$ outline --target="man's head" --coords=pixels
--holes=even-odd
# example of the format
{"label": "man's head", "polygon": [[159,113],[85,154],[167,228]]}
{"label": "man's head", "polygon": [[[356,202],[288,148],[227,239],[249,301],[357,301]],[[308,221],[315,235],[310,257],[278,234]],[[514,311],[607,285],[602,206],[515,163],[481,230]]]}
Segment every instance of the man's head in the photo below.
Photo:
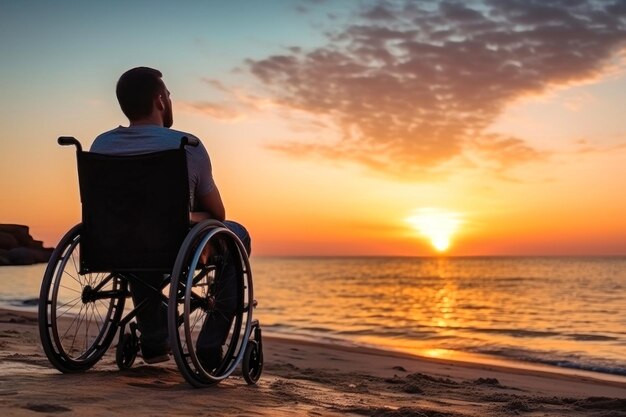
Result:
{"label": "man's head", "polygon": [[116,94],[121,108],[124,113],[131,123],[155,117],[160,118],[164,127],[171,127],[173,123],[173,115],[171,101],[169,97],[169,93],[162,79],[162,73],[158,70],[146,67],[138,67],[127,71],[119,78],[116,88]]}

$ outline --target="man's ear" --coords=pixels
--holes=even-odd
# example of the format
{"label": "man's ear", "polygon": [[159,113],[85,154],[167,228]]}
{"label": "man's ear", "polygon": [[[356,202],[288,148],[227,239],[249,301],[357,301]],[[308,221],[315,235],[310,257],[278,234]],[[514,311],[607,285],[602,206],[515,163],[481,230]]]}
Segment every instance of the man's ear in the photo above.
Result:
{"label": "man's ear", "polygon": [[162,94],[160,94],[155,97],[155,104],[158,110],[163,111],[166,107],[164,100],[164,98]]}

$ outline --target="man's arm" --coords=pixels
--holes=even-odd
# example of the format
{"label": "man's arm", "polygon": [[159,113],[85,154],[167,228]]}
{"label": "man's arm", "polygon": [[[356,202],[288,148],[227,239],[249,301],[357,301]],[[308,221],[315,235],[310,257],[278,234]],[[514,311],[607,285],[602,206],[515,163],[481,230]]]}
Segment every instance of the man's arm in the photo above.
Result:
{"label": "man's arm", "polygon": [[190,178],[194,178],[194,193],[195,199],[193,210],[198,210],[191,213],[191,221],[196,222],[208,219],[214,219],[223,222],[225,219],[225,209],[217,186],[212,176],[212,167],[210,159],[206,150],[199,140],[199,145],[194,148],[187,148],[187,162],[190,169]]}
{"label": "man's arm", "polygon": [[194,212],[191,217],[192,221],[197,221],[209,218],[211,219],[215,219],[222,222],[225,220],[225,208],[223,203],[217,186],[213,186],[215,187],[208,193],[197,197],[197,207],[202,213]]}

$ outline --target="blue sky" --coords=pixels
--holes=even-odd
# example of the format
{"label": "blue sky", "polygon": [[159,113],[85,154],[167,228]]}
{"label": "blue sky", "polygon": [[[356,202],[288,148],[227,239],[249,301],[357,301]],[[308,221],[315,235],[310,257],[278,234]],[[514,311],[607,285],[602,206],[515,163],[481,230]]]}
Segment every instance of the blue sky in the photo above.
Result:
{"label": "blue sky", "polygon": [[195,133],[203,139],[213,159],[216,177],[231,216],[251,227],[261,254],[429,254],[428,239],[405,221],[416,213],[438,211],[464,221],[451,247],[461,254],[554,253],[623,253],[626,249],[625,199],[620,197],[626,146],[626,127],[622,113],[626,83],[626,5],[618,1],[582,1],[574,5],[562,0],[406,1],[251,0],[247,1],[116,2],[74,1],[0,1],[0,125],[3,129],[0,162],[0,221],[31,224],[35,235],[52,245],[80,217],[73,154],[55,144],[58,135],[75,135],[88,146],[97,134],[126,122],[115,100],[114,85],[121,72],[138,65],[160,68],[174,100],[175,128]]}

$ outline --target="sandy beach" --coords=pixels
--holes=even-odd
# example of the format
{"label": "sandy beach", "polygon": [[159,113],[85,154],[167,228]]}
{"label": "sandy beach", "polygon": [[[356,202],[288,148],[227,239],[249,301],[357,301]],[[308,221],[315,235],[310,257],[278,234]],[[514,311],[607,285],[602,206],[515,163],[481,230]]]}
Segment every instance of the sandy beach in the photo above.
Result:
{"label": "sandy beach", "polygon": [[179,374],[174,361],[156,365],[146,365],[139,358],[131,370],[119,371],[114,362],[113,349],[91,370],[85,373],[64,375],[51,368],[40,346],[35,313],[0,310],[0,416],[56,415],[105,416],[128,414],[143,417],[162,415],[245,416],[416,416],[590,416],[609,417],[626,416],[626,383],[477,364],[420,358],[393,352],[319,344],[295,340],[266,337],[264,341],[265,370],[258,386],[247,386],[242,377],[235,375],[217,386],[199,390],[188,385]]}

